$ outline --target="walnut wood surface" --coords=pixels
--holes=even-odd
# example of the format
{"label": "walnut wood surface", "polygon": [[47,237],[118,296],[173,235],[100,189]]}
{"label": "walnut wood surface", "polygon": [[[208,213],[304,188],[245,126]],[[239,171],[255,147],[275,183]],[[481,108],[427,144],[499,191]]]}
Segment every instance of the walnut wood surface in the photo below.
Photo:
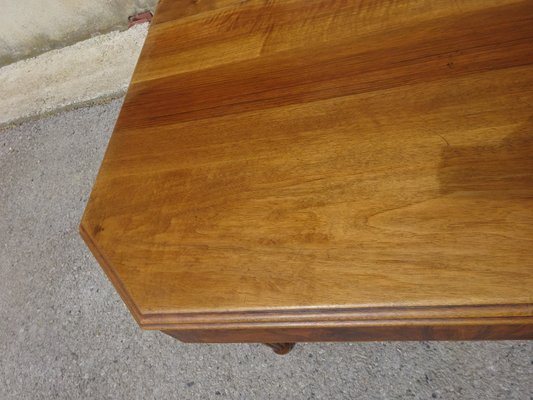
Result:
{"label": "walnut wood surface", "polygon": [[141,327],[163,330],[185,341],[249,341],[282,342],[322,340],[533,338],[533,0],[406,0],[400,1],[360,0],[205,0],[198,2],[161,0],[81,224],[81,233]]}

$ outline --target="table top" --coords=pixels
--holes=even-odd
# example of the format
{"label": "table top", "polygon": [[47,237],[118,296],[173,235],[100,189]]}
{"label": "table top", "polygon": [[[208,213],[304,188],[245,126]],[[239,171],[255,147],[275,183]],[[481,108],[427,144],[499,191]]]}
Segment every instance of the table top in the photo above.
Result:
{"label": "table top", "polygon": [[533,1],[501,0],[430,1],[218,0],[195,2],[162,0],[156,13],[81,224],[82,235],[139,323],[149,330],[245,323],[256,324],[339,324],[371,318],[387,319],[522,318],[530,321],[533,316]]}

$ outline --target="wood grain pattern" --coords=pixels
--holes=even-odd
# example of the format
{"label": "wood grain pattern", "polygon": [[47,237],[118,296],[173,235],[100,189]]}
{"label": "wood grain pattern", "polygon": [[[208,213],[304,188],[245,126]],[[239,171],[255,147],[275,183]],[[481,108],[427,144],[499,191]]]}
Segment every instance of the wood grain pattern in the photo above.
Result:
{"label": "wood grain pattern", "polygon": [[505,324],[495,324],[489,320],[486,325],[470,324],[466,321],[457,323],[453,321],[420,321],[419,325],[396,324],[392,323],[371,325],[324,327],[289,327],[272,329],[257,328],[243,329],[239,328],[162,331],[183,342],[190,343],[237,343],[282,342],[287,339],[296,342],[336,342],[359,341],[413,341],[418,340],[429,341],[506,340],[532,340],[530,321],[509,321]]}
{"label": "wood grain pattern", "polygon": [[402,0],[216,0],[196,2],[161,0],[81,224],[82,235],[141,326],[164,331],[186,341],[258,341],[271,343],[320,340],[494,339],[533,338],[533,0]]}

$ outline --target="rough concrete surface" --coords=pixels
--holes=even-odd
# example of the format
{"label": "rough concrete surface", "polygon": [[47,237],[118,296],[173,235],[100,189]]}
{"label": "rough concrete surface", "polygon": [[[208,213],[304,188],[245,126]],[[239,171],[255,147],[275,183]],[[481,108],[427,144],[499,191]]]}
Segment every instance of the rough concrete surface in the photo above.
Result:
{"label": "rough concrete surface", "polygon": [[154,10],[157,0],[4,0],[0,0],[0,66],[56,48],[63,47],[81,40],[116,29],[127,27],[128,17],[144,10]]}
{"label": "rough concrete surface", "polygon": [[121,103],[116,101],[109,104],[74,110],[0,132],[0,399],[338,399],[512,399],[531,400],[533,396],[533,342],[452,342],[321,344],[298,345],[290,355],[280,357],[261,345],[197,345],[183,344],[159,332],[144,332],[138,328],[117,294],[78,236],[78,224]]}
{"label": "rough concrete surface", "polygon": [[147,32],[148,24],[135,25],[131,29],[122,32],[116,31],[80,42],[68,47],[47,52],[36,57],[8,65],[0,69],[0,87],[2,91],[0,98],[0,126],[20,121],[64,108],[89,102],[104,98],[121,96],[125,92],[130,80]]}

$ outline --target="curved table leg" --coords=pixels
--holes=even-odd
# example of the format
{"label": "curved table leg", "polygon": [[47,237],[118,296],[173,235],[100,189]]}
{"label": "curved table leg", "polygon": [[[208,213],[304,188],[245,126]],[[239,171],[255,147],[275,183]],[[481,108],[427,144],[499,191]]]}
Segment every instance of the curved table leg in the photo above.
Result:
{"label": "curved table leg", "polygon": [[294,348],[295,344],[296,343],[263,343],[267,346],[273,349],[274,352],[279,355],[284,355],[288,353]]}

